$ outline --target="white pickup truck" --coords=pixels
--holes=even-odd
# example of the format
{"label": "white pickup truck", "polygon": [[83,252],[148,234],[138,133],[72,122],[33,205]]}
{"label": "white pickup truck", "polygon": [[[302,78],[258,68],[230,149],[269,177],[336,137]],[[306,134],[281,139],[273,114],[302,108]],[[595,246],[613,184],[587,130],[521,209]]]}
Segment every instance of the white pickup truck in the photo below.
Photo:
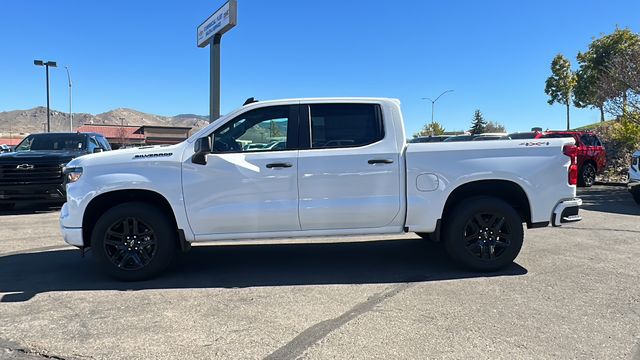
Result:
{"label": "white pickup truck", "polygon": [[581,200],[576,197],[577,170],[573,139],[509,140],[407,144],[399,101],[385,98],[325,98],[269,101],[249,103],[214,122],[178,145],[136,148],[89,155],[72,160],[64,170],[67,178],[67,201],[61,211],[60,222],[65,241],[82,249],[90,247],[96,260],[107,273],[122,280],[139,280],[154,276],[167,267],[177,252],[189,250],[191,243],[225,240],[406,233],[414,232],[425,238],[441,241],[452,259],[466,268],[478,271],[493,271],[511,263],[519,253],[523,240],[523,225],[533,228],[580,220],[578,213]]}

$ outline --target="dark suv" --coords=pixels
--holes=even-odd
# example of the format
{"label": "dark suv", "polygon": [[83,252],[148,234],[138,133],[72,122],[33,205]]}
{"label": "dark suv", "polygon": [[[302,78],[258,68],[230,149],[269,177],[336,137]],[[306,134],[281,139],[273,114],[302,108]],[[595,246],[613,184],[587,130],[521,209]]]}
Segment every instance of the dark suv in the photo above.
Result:
{"label": "dark suv", "polygon": [[603,172],[606,166],[606,152],[604,147],[598,138],[595,133],[587,131],[546,131],[535,138],[557,138],[570,137],[575,138],[577,150],[578,182],[578,186],[591,187],[595,182],[596,174]]}
{"label": "dark suv", "polygon": [[39,134],[32,134],[23,139],[12,152],[0,154],[0,209],[9,209],[19,202],[35,202],[56,205],[61,205],[66,199],[65,182],[62,171],[64,166],[73,158],[87,154],[111,150],[111,146],[103,135],[95,133],[41,133]]}

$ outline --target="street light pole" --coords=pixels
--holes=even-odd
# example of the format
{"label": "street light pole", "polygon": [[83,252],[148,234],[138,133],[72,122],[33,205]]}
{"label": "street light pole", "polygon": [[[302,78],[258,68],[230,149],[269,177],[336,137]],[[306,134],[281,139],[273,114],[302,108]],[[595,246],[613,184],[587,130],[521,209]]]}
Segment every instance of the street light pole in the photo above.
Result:
{"label": "street light pole", "polygon": [[434,121],[434,110],[435,104],[441,96],[442,96],[447,93],[452,92],[455,90],[447,90],[443,92],[437,97],[433,100],[430,98],[422,98],[422,100],[428,100],[430,101],[432,106],[431,109],[431,123],[435,122]]}
{"label": "street light pole", "polygon": [[64,66],[67,72],[68,79],[69,95],[69,105],[70,125],[70,132],[73,132],[73,122],[72,103],[72,83],[70,75],[70,71],[68,66]]}
{"label": "street light pole", "polygon": [[47,115],[46,132],[50,132],[50,102],[49,79],[49,67],[57,67],[57,63],[53,61],[48,61],[44,62],[43,60],[34,60],[34,65],[39,66],[45,66],[46,72],[46,83],[47,105]]}

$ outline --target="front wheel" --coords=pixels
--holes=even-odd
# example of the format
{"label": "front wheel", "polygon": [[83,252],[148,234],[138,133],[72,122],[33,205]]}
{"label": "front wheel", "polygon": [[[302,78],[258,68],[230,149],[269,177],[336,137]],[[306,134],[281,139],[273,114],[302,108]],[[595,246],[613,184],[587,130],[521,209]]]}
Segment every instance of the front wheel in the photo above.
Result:
{"label": "front wheel", "polygon": [[596,170],[593,164],[589,163],[585,163],[580,170],[580,185],[584,187],[590,187],[594,185],[596,176]]}
{"label": "front wheel", "polygon": [[446,252],[458,264],[470,270],[486,272],[498,270],[512,263],[521,250],[524,235],[522,221],[519,215],[512,206],[500,199],[491,197],[475,197],[464,201],[451,210],[445,220],[443,238]]}
{"label": "front wheel", "polygon": [[177,233],[170,218],[160,210],[145,203],[135,202],[131,202],[118,205],[108,210],[98,219],[92,233],[91,244],[92,250],[99,266],[109,275],[120,280],[129,281],[137,281],[151,278],[158,274],[168,267],[177,250]]}

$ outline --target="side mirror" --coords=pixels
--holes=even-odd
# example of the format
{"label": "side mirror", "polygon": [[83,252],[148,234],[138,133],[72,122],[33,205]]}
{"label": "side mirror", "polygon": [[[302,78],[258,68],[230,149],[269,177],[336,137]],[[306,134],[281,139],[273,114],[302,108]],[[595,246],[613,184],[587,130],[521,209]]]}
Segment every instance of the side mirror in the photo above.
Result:
{"label": "side mirror", "polygon": [[100,153],[104,151],[102,148],[98,148],[98,147],[94,149],[93,152],[94,153]]}
{"label": "side mirror", "polygon": [[197,139],[194,145],[194,154],[192,157],[192,162],[195,164],[206,165],[206,156],[212,152],[212,136],[207,136]]}

